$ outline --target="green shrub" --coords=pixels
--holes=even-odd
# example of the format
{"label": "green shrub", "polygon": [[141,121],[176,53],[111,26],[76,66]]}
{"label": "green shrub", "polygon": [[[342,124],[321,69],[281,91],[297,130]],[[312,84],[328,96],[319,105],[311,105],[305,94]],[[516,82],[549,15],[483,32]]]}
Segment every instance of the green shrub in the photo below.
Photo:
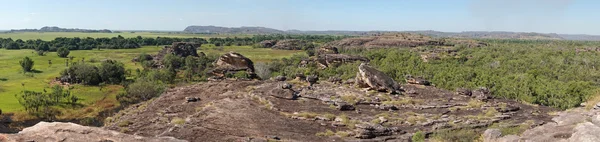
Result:
{"label": "green shrub", "polygon": [[98,69],[99,71],[99,75],[103,82],[111,84],[118,84],[125,80],[125,76],[126,72],[125,71],[124,64],[121,63],[116,61],[111,60],[107,60],[107,61],[102,62]]}
{"label": "green shrub", "polygon": [[126,93],[122,93],[117,95],[117,99],[122,105],[126,105],[133,104],[152,99],[152,98],[157,97],[164,92],[166,86],[162,83],[158,81],[154,81],[144,78],[140,78],[133,83],[128,85],[126,88]]}
{"label": "green shrub", "polygon": [[412,139],[411,137],[412,142],[424,142],[425,140],[425,134],[421,131],[417,131],[417,132],[413,134]]}
{"label": "green shrub", "polygon": [[65,47],[62,47],[57,50],[57,55],[62,58],[67,58],[68,54],[69,56],[70,51],[69,49]]}
{"label": "green shrub", "polygon": [[34,63],[34,62],[31,58],[27,57],[25,57],[20,61],[19,62],[21,67],[24,72],[28,72],[32,71]]}

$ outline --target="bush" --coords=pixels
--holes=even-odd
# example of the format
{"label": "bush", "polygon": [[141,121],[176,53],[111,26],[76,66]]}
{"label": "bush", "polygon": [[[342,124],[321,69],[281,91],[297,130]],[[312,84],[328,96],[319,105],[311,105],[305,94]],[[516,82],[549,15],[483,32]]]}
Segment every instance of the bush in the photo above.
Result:
{"label": "bush", "polygon": [[45,56],[46,51],[39,50],[37,51],[35,52],[40,56]]}
{"label": "bush", "polygon": [[63,90],[63,86],[56,86],[52,87],[52,92],[48,93],[45,93],[25,90],[20,93],[15,95],[19,102],[25,109],[29,113],[41,118],[51,118],[55,116],[58,112],[52,109],[53,106],[58,106],[62,104],[69,104],[73,105],[77,102],[72,100],[78,97],[71,95],[70,90]]}
{"label": "bush", "polygon": [[19,60],[20,66],[21,66],[23,71],[25,72],[29,72],[32,71],[34,63],[34,61],[28,57],[24,57],[20,62]]}
{"label": "bush", "polygon": [[425,140],[425,136],[422,131],[418,131],[412,136],[411,140],[412,138],[412,142],[424,142]]}
{"label": "bush", "polygon": [[123,64],[119,62],[111,60],[109,60],[102,63],[99,68],[99,75],[103,82],[111,84],[118,84],[125,80],[125,69]]}
{"label": "bush", "polygon": [[254,64],[256,74],[262,79],[269,79],[271,76],[271,70],[269,69],[269,65],[265,63],[259,62]]}
{"label": "bush", "polygon": [[126,93],[124,93],[117,95],[117,99],[122,105],[126,105],[138,103],[140,102],[149,100],[155,97],[158,97],[165,90],[166,86],[162,83],[158,81],[152,81],[148,79],[142,78],[140,78],[133,83],[128,85],[126,89]]}
{"label": "bush", "polygon": [[61,72],[61,76],[67,76],[71,79],[70,82],[73,83],[82,83],[86,85],[96,85],[101,84],[102,80],[99,74],[98,68],[95,66],[90,64],[80,63],[76,63],[68,68]]}
{"label": "bush", "polygon": [[67,47],[61,47],[63,48],[59,48],[57,51],[57,55],[62,58],[67,58],[67,56],[68,56],[70,52],[69,49],[65,48]]}
{"label": "bush", "polygon": [[178,69],[183,66],[184,62],[184,59],[181,57],[171,54],[167,54],[163,59],[162,61],[165,68],[169,68]]}

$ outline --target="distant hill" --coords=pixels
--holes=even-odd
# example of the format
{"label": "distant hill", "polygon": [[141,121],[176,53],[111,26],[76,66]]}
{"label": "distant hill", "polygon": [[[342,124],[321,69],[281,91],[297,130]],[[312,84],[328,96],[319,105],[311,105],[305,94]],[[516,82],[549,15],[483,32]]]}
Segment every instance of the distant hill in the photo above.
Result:
{"label": "distant hill", "polygon": [[534,39],[547,40],[583,40],[600,41],[600,36],[596,35],[586,35],[580,34],[576,35],[572,34],[539,33],[527,32],[516,32],[494,31],[477,31],[455,32],[444,32],[428,30],[424,31],[344,31],[338,30],[316,31],[286,30],[287,31],[263,27],[237,27],[229,28],[231,27],[208,26],[189,26],[183,32],[196,33],[230,34],[315,34],[338,35],[353,35],[357,36],[376,35],[387,33],[403,32],[406,33],[413,33],[436,37],[468,38],[504,39],[529,39],[536,40]]}
{"label": "distant hill", "polygon": [[95,33],[112,33],[112,31],[110,30],[105,29],[99,30],[83,29],[73,28],[75,29],[67,28],[62,28],[54,26],[46,26],[39,29],[13,29],[7,32],[76,32]]}
{"label": "distant hill", "polygon": [[260,27],[241,27],[231,28],[227,27],[207,26],[189,26],[183,30],[185,31],[183,32],[198,33],[213,33],[234,34],[267,34],[286,33],[283,31],[279,30],[270,28]]}

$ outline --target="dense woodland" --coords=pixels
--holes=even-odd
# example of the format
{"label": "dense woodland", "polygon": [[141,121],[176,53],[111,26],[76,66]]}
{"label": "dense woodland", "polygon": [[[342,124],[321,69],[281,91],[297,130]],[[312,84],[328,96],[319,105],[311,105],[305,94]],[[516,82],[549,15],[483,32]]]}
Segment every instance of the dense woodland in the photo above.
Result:
{"label": "dense woodland", "polygon": [[252,37],[246,37],[242,38],[234,37],[232,38],[228,37],[224,38],[209,38],[208,40],[203,38],[180,38],[162,37],[152,38],[139,36],[134,38],[125,38],[121,36],[110,38],[78,38],[80,37],[70,38],[60,37],[51,41],[35,40],[22,40],[20,39],[14,40],[10,38],[4,39],[0,37],[0,48],[13,49],[34,49],[38,51],[49,51],[53,52],[62,47],[64,47],[70,50],[80,50],[103,49],[125,49],[138,48],[142,46],[157,45],[169,45],[174,42],[193,42],[205,44],[208,43],[218,46],[230,46],[234,45],[239,46],[247,46],[255,44],[265,40],[296,39],[307,40],[305,41],[312,42],[323,43],[349,37],[347,36],[312,35],[283,35],[256,35]]}

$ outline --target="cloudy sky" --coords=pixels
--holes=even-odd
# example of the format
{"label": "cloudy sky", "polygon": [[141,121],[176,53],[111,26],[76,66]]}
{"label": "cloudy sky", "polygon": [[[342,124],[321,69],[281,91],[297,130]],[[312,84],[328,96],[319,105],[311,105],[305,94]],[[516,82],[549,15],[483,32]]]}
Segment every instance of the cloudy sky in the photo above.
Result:
{"label": "cloudy sky", "polygon": [[56,26],[68,28],[102,29],[121,30],[161,30],[180,31],[190,25],[209,25],[233,27],[246,26],[260,26],[286,30],[292,29],[305,30],[414,30],[434,30],[451,32],[470,31],[504,31],[583,34],[591,34],[600,35],[600,1],[594,0],[209,0],[28,0],[0,0],[2,4],[0,10],[0,30],[30,28],[39,28],[43,26]]}

